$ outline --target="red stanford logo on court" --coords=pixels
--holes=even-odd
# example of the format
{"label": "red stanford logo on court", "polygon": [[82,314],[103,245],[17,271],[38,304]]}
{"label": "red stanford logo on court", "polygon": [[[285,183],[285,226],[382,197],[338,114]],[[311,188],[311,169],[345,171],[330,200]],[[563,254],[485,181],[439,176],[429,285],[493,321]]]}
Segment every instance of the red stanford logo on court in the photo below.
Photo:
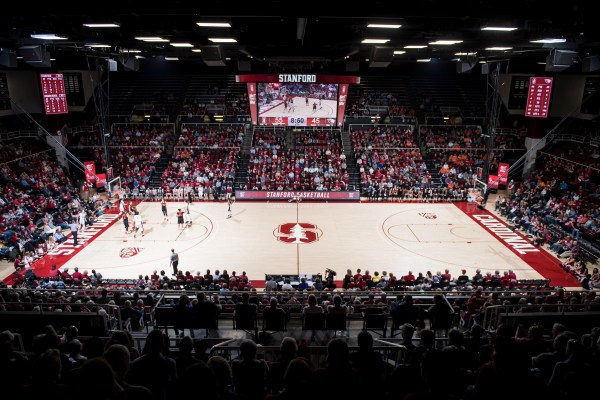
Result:
{"label": "red stanford logo on court", "polygon": [[428,213],[422,212],[424,213],[419,213],[419,215],[427,219],[436,219],[437,217],[438,216],[434,213]]}
{"label": "red stanford logo on court", "polygon": [[322,235],[322,230],[315,225],[310,223],[301,223],[286,223],[278,226],[277,230],[274,230],[274,234],[278,241],[290,244],[307,244],[317,242]]}
{"label": "red stanford logo on court", "polygon": [[129,258],[138,255],[143,249],[144,248],[134,247],[127,247],[121,249],[119,255],[122,258]]}

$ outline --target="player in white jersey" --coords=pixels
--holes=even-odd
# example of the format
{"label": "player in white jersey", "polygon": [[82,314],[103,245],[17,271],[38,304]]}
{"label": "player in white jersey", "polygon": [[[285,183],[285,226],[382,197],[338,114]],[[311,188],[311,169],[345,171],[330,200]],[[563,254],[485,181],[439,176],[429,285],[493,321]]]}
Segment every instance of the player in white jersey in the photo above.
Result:
{"label": "player in white jersey", "polygon": [[142,218],[138,211],[136,211],[138,210],[134,211],[134,218],[133,216],[134,224],[134,238],[136,238],[138,233],[141,232],[143,238],[144,234],[144,229],[142,221]]}

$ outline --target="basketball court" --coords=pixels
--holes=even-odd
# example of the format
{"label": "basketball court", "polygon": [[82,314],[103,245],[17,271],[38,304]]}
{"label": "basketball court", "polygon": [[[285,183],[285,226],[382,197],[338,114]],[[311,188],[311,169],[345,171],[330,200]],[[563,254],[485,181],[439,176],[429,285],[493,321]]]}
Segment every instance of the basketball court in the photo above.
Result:
{"label": "basketball court", "polygon": [[510,230],[492,213],[477,208],[474,203],[396,203],[248,202],[237,201],[232,206],[232,218],[228,219],[227,202],[195,202],[190,207],[191,225],[179,229],[175,215],[178,208],[185,209],[185,203],[168,202],[169,222],[164,222],[159,202],[141,202],[136,206],[144,220],[145,236],[126,233],[122,222],[116,214],[105,214],[100,221],[79,237],[79,246],[73,247],[71,238],[53,252],[34,264],[35,272],[42,275],[52,265],[90,271],[94,268],[106,278],[131,279],[163,270],[170,275],[169,258],[172,248],[180,255],[179,269],[193,273],[226,269],[240,275],[244,270],[257,287],[261,287],[266,274],[324,274],[327,268],[335,270],[340,280],[347,269],[392,272],[397,276],[404,276],[410,269],[414,273],[430,271],[434,274],[448,268],[453,276],[458,276],[461,269],[466,269],[469,276],[474,275],[476,269],[488,271],[513,269],[519,279],[544,279],[550,273],[553,285],[576,287],[578,282],[566,274],[564,282],[554,282],[561,271],[558,260],[541,248],[533,246],[524,235]]}

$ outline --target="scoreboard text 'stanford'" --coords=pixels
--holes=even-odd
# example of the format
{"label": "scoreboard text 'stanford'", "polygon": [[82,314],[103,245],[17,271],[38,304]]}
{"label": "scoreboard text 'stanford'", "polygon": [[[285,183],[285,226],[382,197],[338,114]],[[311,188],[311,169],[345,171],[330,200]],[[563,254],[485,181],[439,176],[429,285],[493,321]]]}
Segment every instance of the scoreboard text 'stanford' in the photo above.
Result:
{"label": "scoreboard text 'stanford'", "polygon": [[279,74],[279,82],[284,83],[290,82],[291,83],[316,83],[316,75],[312,74],[313,75],[303,74]]}

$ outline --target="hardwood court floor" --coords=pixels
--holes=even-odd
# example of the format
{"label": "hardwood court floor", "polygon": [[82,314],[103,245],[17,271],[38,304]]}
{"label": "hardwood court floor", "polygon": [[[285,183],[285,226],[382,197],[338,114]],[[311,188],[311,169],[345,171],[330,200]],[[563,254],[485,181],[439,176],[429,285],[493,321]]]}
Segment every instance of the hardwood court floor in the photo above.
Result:
{"label": "hardwood court floor", "polygon": [[159,202],[141,202],[138,207],[145,223],[145,237],[126,234],[120,220],[115,221],[75,253],[64,260],[63,267],[98,270],[106,278],[133,278],[163,269],[170,275],[169,258],[172,247],[180,255],[180,270],[200,271],[211,270],[245,271],[251,280],[263,280],[266,274],[324,274],[327,267],[336,271],[340,280],[348,268],[354,270],[387,271],[401,277],[410,270],[416,273],[430,271],[434,273],[449,268],[454,277],[464,268],[471,277],[477,268],[487,271],[514,269],[519,279],[543,279],[542,274],[532,267],[530,262],[468,215],[468,211],[476,209],[474,205],[412,203],[329,203],[305,202],[300,204],[284,202],[266,203],[237,201],[232,205],[233,217],[227,220],[227,204],[222,202],[195,202],[190,208],[192,226],[178,229],[175,215],[177,208],[184,208],[184,203],[168,202],[170,220],[164,224]]}

